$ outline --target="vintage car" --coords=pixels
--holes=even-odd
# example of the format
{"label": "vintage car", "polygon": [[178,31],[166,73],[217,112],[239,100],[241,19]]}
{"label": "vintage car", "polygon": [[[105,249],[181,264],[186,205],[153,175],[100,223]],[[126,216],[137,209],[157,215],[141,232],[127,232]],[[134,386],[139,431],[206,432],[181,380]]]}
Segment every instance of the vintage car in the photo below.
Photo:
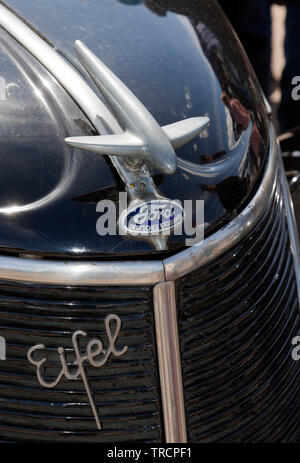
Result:
{"label": "vintage car", "polygon": [[244,51],[216,0],[7,0],[0,3],[0,110],[1,118],[0,247],[0,442],[73,443],[300,442],[300,392],[298,352],[300,283],[298,237],[288,184],[272,122],[272,115]]}

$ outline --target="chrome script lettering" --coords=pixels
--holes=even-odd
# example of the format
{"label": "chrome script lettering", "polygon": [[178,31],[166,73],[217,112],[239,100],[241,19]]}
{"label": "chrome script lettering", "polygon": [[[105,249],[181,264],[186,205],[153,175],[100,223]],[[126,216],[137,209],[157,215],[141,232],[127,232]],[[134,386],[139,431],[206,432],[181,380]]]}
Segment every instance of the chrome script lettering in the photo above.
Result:
{"label": "chrome script lettering", "polygon": [[[61,369],[54,381],[50,382],[43,377],[42,368],[47,360],[47,356],[37,361],[33,357],[33,353],[46,348],[43,344],[36,345],[29,349],[27,356],[29,362],[36,366],[37,376],[39,383],[46,388],[54,388],[61,380],[64,377],[70,380],[75,380],[80,376],[83,381],[95,419],[98,429],[101,430],[101,426],[95,404],[84,368],[84,362],[86,361],[92,366],[98,368],[106,364],[111,354],[119,358],[127,352],[128,346],[124,346],[121,350],[117,350],[115,346],[121,327],[121,319],[116,315],[108,315],[105,320],[106,331],[109,343],[107,349],[104,349],[102,341],[98,339],[94,339],[89,342],[87,346],[85,355],[82,355],[79,348],[78,339],[79,336],[87,336],[87,333],[83,331],[76,331],[72,336],[72,341],[76,359],[70,366],[78,368],[72,373],[69,368],[67,362],[64,348],[60,346],[57,350],[59,355],[61,365]],[[112,329],[112,323],[115,323],[115,330]],[[102,357],[97,359],[100,355]]]}

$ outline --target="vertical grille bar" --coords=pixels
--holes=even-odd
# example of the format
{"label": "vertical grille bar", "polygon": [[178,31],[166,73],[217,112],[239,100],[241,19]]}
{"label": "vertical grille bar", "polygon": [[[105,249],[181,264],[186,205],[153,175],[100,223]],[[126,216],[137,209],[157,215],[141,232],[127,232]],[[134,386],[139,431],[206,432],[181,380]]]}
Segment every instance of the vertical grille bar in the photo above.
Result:
{"label": "vertical grille bar", "polygon": [[160,374],[166,438],[166,443],[183,443],[187,442],[185,415],[183,393],[181,367],[179,347],[177,320],[177,311],[175,290],[175,286],[174,282],[168,282],[157,285],[154,289],[154,304],[156,331]]}

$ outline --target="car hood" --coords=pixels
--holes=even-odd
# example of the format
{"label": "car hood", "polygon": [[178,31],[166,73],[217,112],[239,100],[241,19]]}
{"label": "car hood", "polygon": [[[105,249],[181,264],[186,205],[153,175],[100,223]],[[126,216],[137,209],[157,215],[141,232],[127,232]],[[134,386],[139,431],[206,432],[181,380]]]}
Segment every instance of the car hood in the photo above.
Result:
{"label": "car hood", "polygon": [[[77,38],[86,44],[134,93],[162,126],[191,117],[208,116],[211,125],[198,137],[176,152],[181,162],[173,175],[166,175],[151,169],[151,175],[160,194],[172,200],[205,200],[205,234],[210,234],[234,217],[254,194],[269,148],[268,117],[260,87],[239,42],[215,0],[177,1],[150,0],[137,5],[131,2],[112,0],[7,0],[6,4],[51,44],[88,80],[75,55],[73,44]],[[97,234],[96,223],[99,216],[96,209],[98,201],[109,199],[118,202],[118,195],[125,187],[108,158],[93,153],[74,151],[64,143],[64,137],[95,134],[94,128],[73,100],[49,73],[19,44],[4,31],[0,29],[0,51],[1,67],[0,86],[1,116],[0,227],[0,246],[3,252],[46,256],[83,258],[162,255],[149,242],[119,235],[102,237]],[[165,253],[171,253],[184,248],[185,235],[170,237]]]}

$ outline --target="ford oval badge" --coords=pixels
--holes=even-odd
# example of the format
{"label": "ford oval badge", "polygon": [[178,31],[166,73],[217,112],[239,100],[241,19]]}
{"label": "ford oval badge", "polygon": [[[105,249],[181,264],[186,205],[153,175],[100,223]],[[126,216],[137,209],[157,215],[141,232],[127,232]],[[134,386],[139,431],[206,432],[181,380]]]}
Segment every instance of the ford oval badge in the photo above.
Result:
{"label": "ford oval badge", "polygon": [[180,204],[175,201],[171,201],[166,199],[160,199],[156,200],[152,200],[147,202],[139,201],[133,205],[130,205],[128,209],[123,212],[120,217],[119,224],[121,230],[135,236],[156,235],[170,234],[175,227],[183,223],[184,217],[184,211]]}

